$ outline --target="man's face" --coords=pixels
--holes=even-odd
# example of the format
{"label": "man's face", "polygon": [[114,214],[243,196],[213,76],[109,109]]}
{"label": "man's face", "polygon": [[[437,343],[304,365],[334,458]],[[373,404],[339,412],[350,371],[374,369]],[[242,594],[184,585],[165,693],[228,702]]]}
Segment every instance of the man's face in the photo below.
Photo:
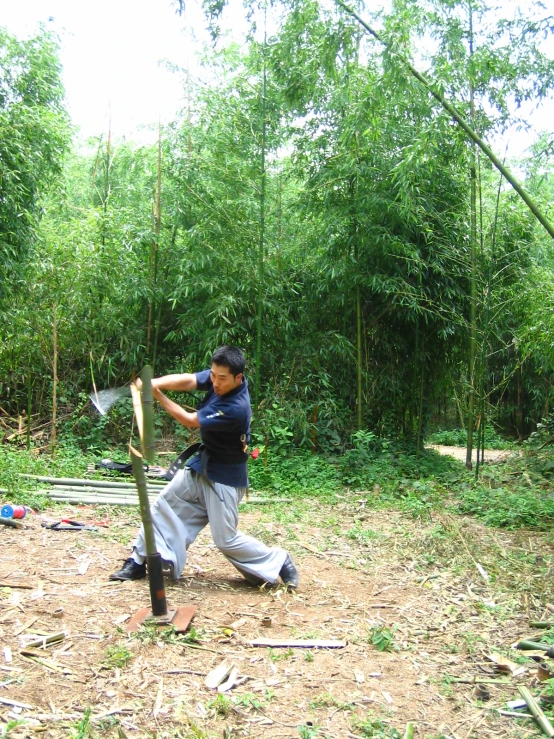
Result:
{"label": "man's face", "polygon": [[212,364],[210,373],[210,377],[212,382],[215,394],[221,396],[229,392],[234,389],[242,383],[243,377],[242,373],[239,373],[235,378],[228,367]]}

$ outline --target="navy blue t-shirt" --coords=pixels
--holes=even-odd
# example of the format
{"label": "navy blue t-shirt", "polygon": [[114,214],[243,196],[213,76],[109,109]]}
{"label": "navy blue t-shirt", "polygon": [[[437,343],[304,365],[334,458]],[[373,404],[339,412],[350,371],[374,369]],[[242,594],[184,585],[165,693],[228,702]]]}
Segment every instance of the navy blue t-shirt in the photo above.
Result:
{"label": "navy blue t-shirt", "polygon": [[[241,456],[242,448],[241,436],[245,436],[248,445],[250,438],[251,407],[247,381],[244,377],[241,384],[221,397],[214,393],[209,369],[196,373],[197,389],[208,391],[197,411],[201,437],[209,455],[210,451],[216,456],[225,456],[226,453],[235,456]],[[239,488],[248,487],[246,456],[245,461],[240,463],[219,463],[209,459],[205,473],[211,481]],[[186,465],[198,473],[203,473],[201,456],[196,455]]]}

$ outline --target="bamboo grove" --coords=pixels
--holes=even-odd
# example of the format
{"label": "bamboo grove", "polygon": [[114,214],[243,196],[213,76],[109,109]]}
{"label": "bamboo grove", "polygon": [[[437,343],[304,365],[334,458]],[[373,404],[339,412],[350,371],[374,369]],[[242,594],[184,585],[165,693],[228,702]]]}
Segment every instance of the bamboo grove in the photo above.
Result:
{"label": "bamboo grove", "polygon": [[[12,414],[28,412],[55,419],[53,425],[85,442],[92,422],[85,401],[90,388],[120,385],[147,362],[159,373],[203,368],[215,346],[234,343],[246,349],[255,401],[255,437],[279,450],[293,444],[324,451],[345,449],[353,431],[364,429],[383,437],[397,437],[419,449],[431,424],[466,424],[479,441],[487,423],[520,440],[550,415],[553,377],[553,240],[528,206],[429,91],[403,64],[422,66],[443,98],[450,100],[480,140],[498,140],[517,115],[518,104],[547,97],[554,81],[554,63],[539,49],[552,32],[552,20],[537,14],[510,20],[475,2],[397,2],[387,17],[301,0],[274,6],[251,6],[252,33],[247,47],[217,45],[206,51],[206,78],[184,77],[185,110],[170,125],[160,126],[152,146],[114,139],[109,130],[83,144],[72,143],[53,40],[44,32],[26,43],[2,34],[0,218],[0,367],[0,405]],[[515,162],[525,192],[548,223],[553,221],[553,135],[542,134],[524,161]],[[365,31],[360,19],[378,25],[380,42]],[[216,37],[217,8],[205,7]],[[424,40],[432,51],[423,59],[419,50]]]}

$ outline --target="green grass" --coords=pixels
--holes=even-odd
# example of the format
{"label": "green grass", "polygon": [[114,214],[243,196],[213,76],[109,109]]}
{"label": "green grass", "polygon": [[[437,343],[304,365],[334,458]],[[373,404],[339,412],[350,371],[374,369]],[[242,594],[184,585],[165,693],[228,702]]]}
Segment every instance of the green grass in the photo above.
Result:
{"label": "green grass", "polygon": [[57,477],[82,477],[86,472],[88,463],[94,461],[91,457],[85,454],[78,448],[60,443],[57,449],[55,459],[46,454],[36,454],[31,451],[14,449],[6,444],[2,445],[0,453],[0,488],[5,488],[9,490],[9,494],[3,494],[2,499],[13,501],[22,505],[27,505],[35,509],[42,509],[47,503],[47,496],[39,495],[36,491],[45,488],[45,484],[34,480],[21,477],[20,473]]}
{"label": "green grass", "polygon": [[108,647],[106,651],[105,656],[101,663],[101,665],[107,669],[124,668],[132,659],[134,655],[132,651],[127,648],[124,644],[116,644]]}
{"label": "green grass", "polygon": [[[266,465],[263,456],[249,462],[251,488],[269,498],[285,496],[293,499],[293,503],[271,506],[270,519],[291,527],[287,529],[291,539],[303,534],[293,529],[316,499],[323,504],[334,505],[355,497],[365,503],[362,510],[366,513],[372,509],[396,509],[424,522],[433,520],[434,511],[449,508],[452,512],[472,516],[490,526],[512,529],[524,527],[539,530],[550,530],[554,519],[554,496],[551,448],[541,448],[542,437],[523,447],[520,454],[501,464],[484,466],[479,480],[460,462],[432,451],[423,451],[417,455],[410,449],[386,440],[379,439],[369,432],[360,432],[353,437],[353,446],[342,455],[315,455],[291,447],[287,455],[269,454]],[[19,472],[61,477],[83,477],[89,463],[98,461],[98,456],[83,452],[72,436],[60,437],[56,458],[13,448],[8,444],[1,444],[0,463],[0,487],[10,491],[1,498],[41,510],[49,501],[37,492],[44,484],[20,477]],[[375,536],[369,525],[353,524],[347,536],[361,544],[370,544]],[[274,533],[263,527],[264,512],[254,534],[273,544]],[[103,450],[102,455],[122,459],[122,451]],[[329,515],[326,526],[332,527],[333,516]]]}

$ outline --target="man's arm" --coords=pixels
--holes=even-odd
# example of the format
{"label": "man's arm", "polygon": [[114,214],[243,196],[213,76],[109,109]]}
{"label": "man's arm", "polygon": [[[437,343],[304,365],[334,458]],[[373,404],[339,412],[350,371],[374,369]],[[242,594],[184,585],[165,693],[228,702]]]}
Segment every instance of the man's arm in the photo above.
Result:
{"label": "man's arm", "polygon": [[[179,405],[165,396],[153,382],[153,396],[171,416],[175,418],[179,423],[188,428],[200,428],[200,423],[196,412],[191,413],[186,411]],[[169,377],[184,377],[181,375],[176,375],[174,376],[166,376]],[[189,389],[180,387],[178,388],[170,388],[173,389]],[[193,376],[196,388],[196,379],[194,375]]]}
{"label": "man's arm", "polygon": [[159,377],[152,380],[152,385],[153,389],[169,391],[194,391],[197,387],[197,380],[195,374],[185,373],[180,374],[173,374]]}

